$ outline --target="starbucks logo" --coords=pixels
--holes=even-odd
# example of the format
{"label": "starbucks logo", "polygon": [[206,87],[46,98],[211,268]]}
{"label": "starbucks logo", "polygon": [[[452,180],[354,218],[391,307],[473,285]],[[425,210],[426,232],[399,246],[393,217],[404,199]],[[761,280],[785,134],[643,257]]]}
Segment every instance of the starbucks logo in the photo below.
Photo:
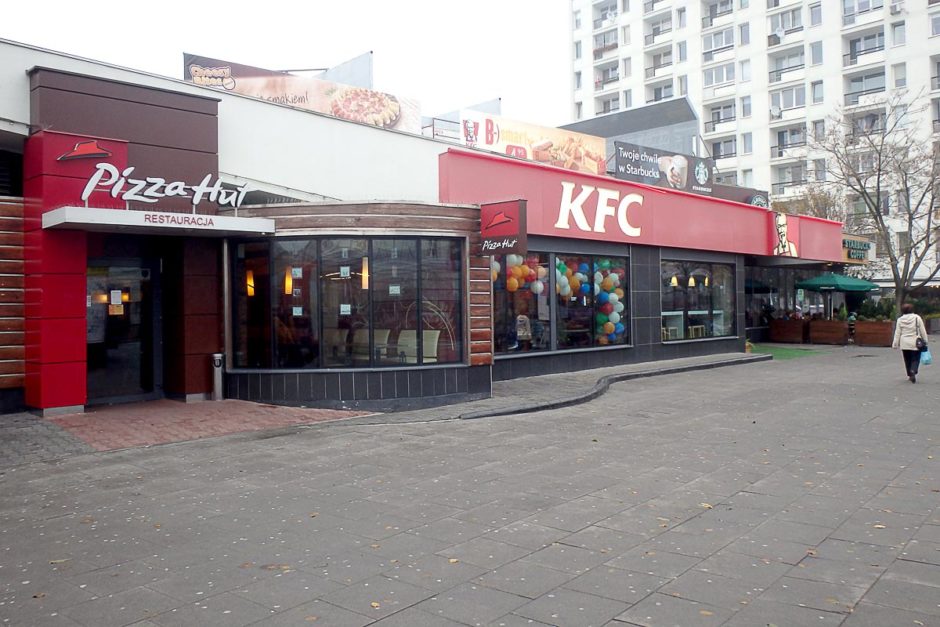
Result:
{"label": "starbucks logo", "polygon": [[768,201],[765,195],[753,195],[749,200],[750,204],[755,206],[767,208],[769,205]]}
{"label": "starbucks logo", "polygon": [[696,165],[694,173],[695,178],[698,184],[704,186],[708,182],[709,176],[708,169],[704,162],[700,161]]}

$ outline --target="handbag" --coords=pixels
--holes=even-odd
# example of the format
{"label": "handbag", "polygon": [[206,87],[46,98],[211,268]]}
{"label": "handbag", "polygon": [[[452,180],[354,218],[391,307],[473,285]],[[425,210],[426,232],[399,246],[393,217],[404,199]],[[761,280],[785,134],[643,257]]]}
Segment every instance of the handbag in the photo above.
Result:
{"label": "handbag", "polygon": [[927,342],[922,339],[921,337],[917,337],[915,341],[915,345],[918,351],[924,352],[928,350],[928,346]]}
{"label": "handbag", "polygon": [[926,348],[920,353],[920,365],[932,365],[932,356],[930,350]]}

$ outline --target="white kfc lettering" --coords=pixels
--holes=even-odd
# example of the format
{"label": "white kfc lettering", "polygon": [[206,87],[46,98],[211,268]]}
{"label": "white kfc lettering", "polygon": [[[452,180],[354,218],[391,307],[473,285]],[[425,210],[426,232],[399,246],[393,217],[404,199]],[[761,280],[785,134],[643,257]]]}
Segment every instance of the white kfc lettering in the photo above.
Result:
{"label": "white kfc lettering", "polygon": [[[592,231],[598,233],[606,233],[607,218],[616,217],[618,227],[628,237],[641,237],[642,229],[631,224],[628,213],[632,205],[643,205],[643,196],[636,193],[628,194],[621,199],[620,192],[616,190],[591,186],[583,186],[580,192],[575,196],[575,183],[562,182],[563,189],[558,218],[554,226],[560,229],[570,229],[570,219],[574,218],[577,228],[583,231]],[[593,229],[589,223],[584,210],[584,204],[591,196],[597,190]]]}

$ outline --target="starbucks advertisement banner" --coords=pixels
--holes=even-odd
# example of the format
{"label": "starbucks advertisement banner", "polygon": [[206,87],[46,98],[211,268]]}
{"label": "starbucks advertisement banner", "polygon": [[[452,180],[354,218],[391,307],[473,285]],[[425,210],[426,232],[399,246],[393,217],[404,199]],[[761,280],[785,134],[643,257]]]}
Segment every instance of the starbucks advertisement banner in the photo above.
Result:
{"label": "starbucks advertisement banner", "polygon": [[615,177],[620,179],[707,195],[713,195],[713,176],[714,160],[661,151],[656,149],[618,141],[615,145]]}

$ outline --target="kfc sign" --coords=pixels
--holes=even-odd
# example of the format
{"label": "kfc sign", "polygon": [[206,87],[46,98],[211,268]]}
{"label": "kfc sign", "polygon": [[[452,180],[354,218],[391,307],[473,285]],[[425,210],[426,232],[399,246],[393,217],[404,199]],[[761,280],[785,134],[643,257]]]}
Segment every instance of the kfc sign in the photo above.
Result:
{"label": "kfc sign", "polygon": [[[615,218],[615,224],[626,237],[641,237],[642,229],[631,224],[629,212],[632,207],[643,207],[643,195],[636,193],[627,194],[621,197],[621,191],[588,185],[577,185],[571,182],[561,182],[562,193],[557,220],[553,226],[557,229],[571,230],[571,220],[573,219],[577,229],[588,232],[607,233],[608,218]],[[588,219],[589,213],[593,213],[593,224]],[[585,204],[588,208],[588,213],[585,212]]]}
{"label": "kfc sign", "polygon": [[204,200],[217,203],[222,206],[239,207],[249,189],[247,183],[234,190],[223,189],[221,179],[217,179],[214,184],[210,185],[212,174],[207,174],[198,185],[189,185],[180,181],[168,181],[160,177],[147,177],[142,179],[130,178],[136,168],[132,166],[120,169],[108,163],[98,163],[94,172],[86,184],[81,196],[82,202],[86,202],[95,190],[110,189],[111,198],[120,198],[126,202],[139,202],[153,204],[164,198],[173,197],[184,197],[193,199],[191,203],[194,207]]}

